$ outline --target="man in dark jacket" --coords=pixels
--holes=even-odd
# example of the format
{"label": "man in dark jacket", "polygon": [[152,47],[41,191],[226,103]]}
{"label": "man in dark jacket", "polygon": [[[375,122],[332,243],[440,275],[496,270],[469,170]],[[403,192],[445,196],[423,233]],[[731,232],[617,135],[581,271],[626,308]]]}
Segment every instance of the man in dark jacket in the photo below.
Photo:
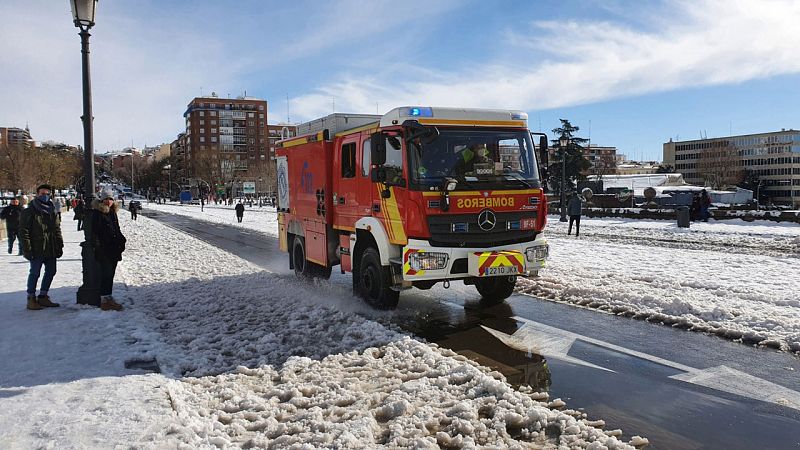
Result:
{"label": "man in dark jacket", "polygon": [[[13,245],[18,235],[20,221],[20,217],[22,212],[22,207],[20,206],[19,199],[13,198],[10,205],[6,206],[0,213],[0,219],[5,220],[8,237],[8,253],[12,255],[13,249]],[[20,241],[18,244],[19,255],[22,255],[22,246]]]}
{"label": "man in dark jacket", "polygon": [[[59,307],[58,303],[51,302],[48,292],[56,271],[56,260],[63,255],[63,240],[58,217],[55,212],[55,208],[50,199],[50,194],[52,190],[49,185],[44,184],[37,187],[37,196],[22,212],[20,219],[19,237],[24,257],[30,261],[30,270],[27,286],[27,309],[32,310],[39,310],[43,307]],[[36,295],[36,287],[43,265],[45,269],[38,297]]]}
{"label": "man in dark jacket", "polygon": [[83,222],[85,218],[85,207],[83,199],[78,199],[74,208],[73,209],[74,214],[74,218],[77,222],[77,231],[81,231]]}
{"label": "man in dark jacket", "polygon": [[238,222],[241,223],[243,218],[243,214],[245,209],[244,205],[240,199],[236,206],[235,205],[235,210]]}
{"label": "man in dark jacket", "polygon": [[569,200],[567,204],[567,211],[569,218],[568,235],[570,235],[572,229],[573,223],[575,223],[576,237],[580,236],[579,235],[580,221],[582,212],[583,202],[583,197],[576,193],[573,193]]}
{"label": "man in dark jacket", "polygon": [[101,309],[105,311],[110,310],[123,310],[122,306],[114,300],[112,296],[113,282],[117,265],[125,248],[126,240],[120,229],[117,213],[119,209],[119,204],[115,202],[113,193],[109,190],[105,190],[99,195],[99,199],[93,200],[92,205],[94,212],[91,216],[92,236],[95,257],[100,271],[100,281]]}

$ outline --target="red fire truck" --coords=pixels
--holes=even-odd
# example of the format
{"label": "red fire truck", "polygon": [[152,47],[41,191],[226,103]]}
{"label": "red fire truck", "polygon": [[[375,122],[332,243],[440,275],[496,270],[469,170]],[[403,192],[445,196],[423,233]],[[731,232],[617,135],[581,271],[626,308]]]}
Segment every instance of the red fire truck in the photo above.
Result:
{"label": "red fire truck", "polygon": [[334,266],[353,274],[353,290],[375,308],[396,308],[400,291],[414,287],[427,290],[439,282],[458,280],[475,287],[487,304],[502,302],[511,295],[518,276],[536,276],[548,257],[549,246],[541,234],[546,222],[546,200],[541,187],[536,154],[546,155],[547,136],[527,130],[527,114],[521,111],[427,107],[397,107],[382,116],[335,114],[298,126],[298,136],[276,144],[280,249],[289,253],[289,265],[299,277],[329,277]]}

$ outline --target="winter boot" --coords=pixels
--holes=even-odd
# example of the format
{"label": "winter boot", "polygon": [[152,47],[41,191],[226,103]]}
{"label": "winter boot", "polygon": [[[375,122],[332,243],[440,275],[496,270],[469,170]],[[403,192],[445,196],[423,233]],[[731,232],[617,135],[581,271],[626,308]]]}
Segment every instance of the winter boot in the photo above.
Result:
{"label": "winter boot", "polygon": [[27,300],[27,309],[30,310],[40,310],[44,308],[37,302],[36,296],[32,295],[28,295]]}
{"label": "winter boot", "polygon": [[47,294],[43,294],[45,295],[39,295],[36,299],[39,305],[43,307],[60,307],[59,303],[52,302]]}
{"label": "winter boot", "polygon": [[104,311],[110,311],[112,310],[119,311],[123,309],[123,306],[115,302],[111,296],[101,296],[101,303],[100,308]]}

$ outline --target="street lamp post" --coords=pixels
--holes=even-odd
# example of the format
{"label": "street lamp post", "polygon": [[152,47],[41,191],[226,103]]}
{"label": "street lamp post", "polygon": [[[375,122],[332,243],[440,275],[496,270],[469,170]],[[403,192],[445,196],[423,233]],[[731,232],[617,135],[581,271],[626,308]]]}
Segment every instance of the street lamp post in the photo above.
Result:
{"label": "street lamp post", "polygon": [[566,176],[566,151],[569,144],[569,140],[566,136],[562,136],[559,140],[559,146],[561,150],[562,172],[560,192],[560,203],[561,207],[560,214],[560,222],[567,222],[566,211],[565,198]]}
{"label": "street lamp post", "polygon": [[95,181],[93,135],[93,124],[89,54],[89,30],[95,23],[95,15],[98,0],[70,0],[73,17],[74,25],[80,29],[82,61],[83,113],[82,119],[84,131],[84,174],[85,186],[84,199],[86,215],[84,223],[84,241],[81,245],[82,251],[83,285],[77,290],[77,303],[100,306],[99,283],[97,265],[95,261],[92,245],[92,217],[94,213],[91,207],[95,192]]}

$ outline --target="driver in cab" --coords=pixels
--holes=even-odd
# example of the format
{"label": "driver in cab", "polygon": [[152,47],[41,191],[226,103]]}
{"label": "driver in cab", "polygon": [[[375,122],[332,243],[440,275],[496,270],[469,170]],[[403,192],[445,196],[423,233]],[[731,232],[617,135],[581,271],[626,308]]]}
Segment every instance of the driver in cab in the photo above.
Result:
{"label": "driver in cab", "polygon": [[476,165],[487,164],[491,163],[492,161],[490,153],[485,143],[478,143],[474,144],[471,144],[459,152],[455,164],[455,172],[458,176],[463,177],[467,175],[476,176],[475,169]]}

